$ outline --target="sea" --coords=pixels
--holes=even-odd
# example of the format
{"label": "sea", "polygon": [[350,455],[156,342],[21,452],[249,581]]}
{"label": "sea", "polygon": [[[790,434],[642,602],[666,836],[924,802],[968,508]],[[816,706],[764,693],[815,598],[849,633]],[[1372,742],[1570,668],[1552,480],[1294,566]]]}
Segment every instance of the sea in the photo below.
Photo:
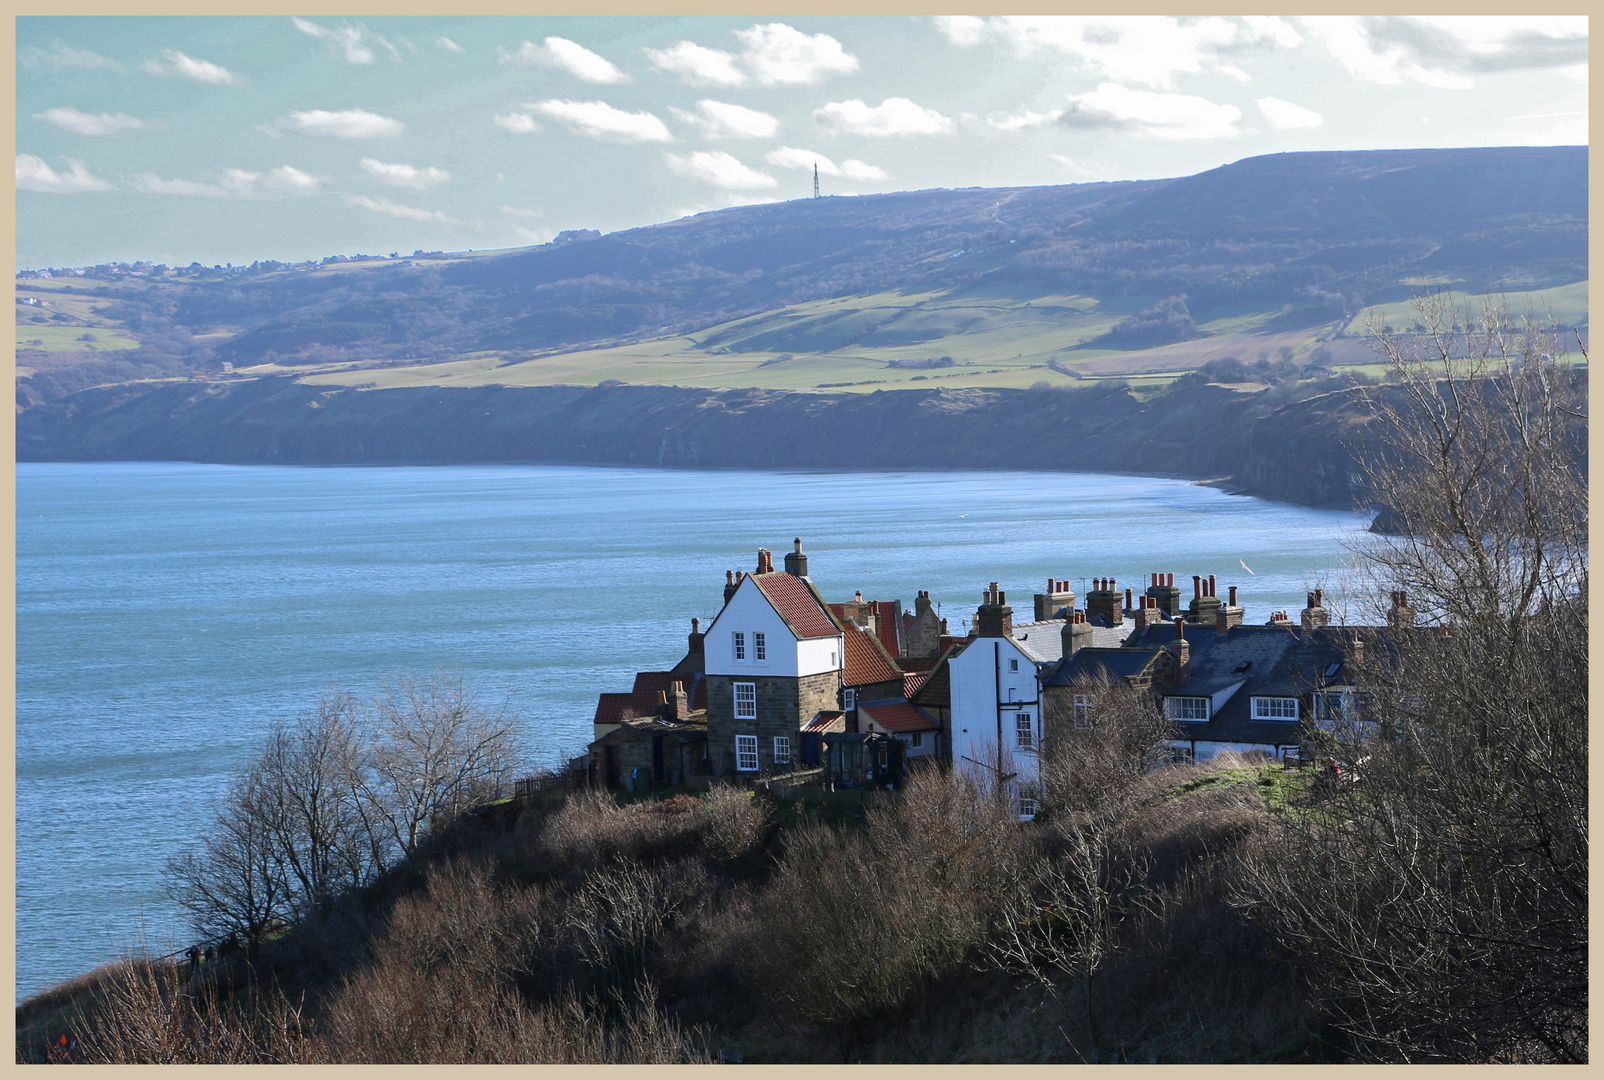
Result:
{"label": "sea", "polygon": [[514,709],[528,730],[524,751],[530,768],[553,765],[584,750],[598,693],[629,690],[636,670],[663,670],[683,657],[693,616],[706,625],[719,612],[726,570],[753,570],[759,546],[781,555],[801,538],[812,579],[828,600],[900,600],[907,609],[923,589],[961,635],[989,582],[1000,582],[1021,621],[1049,578],[1067,579],[1082,596],[1093,576],[1141,589],[1152,572],[1173,573],[1179,586],[1198,573],[1238,587],[1249,623],[1302,607],[1306,590],[1338,579],[1366,517],[1263,501],[1176,479],[1044,472],[736,472],[553,466],[289,467],[135,463],[20,463],[16,473],[16,992],[19,1000],[137,948],[160,954],[188,946],[187,926],[163,890],[166,860],[195,846],[230,775],[251,757],[271,723],[310,711],[326,691],[372,692],[393,675],[461,671],[488,701]]}

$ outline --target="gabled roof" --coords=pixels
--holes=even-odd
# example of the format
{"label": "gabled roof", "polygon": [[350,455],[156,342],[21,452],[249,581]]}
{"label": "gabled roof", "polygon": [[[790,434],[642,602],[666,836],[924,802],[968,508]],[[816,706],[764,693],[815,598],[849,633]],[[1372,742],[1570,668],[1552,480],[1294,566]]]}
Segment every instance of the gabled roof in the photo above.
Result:
{"label": "gabled roof", "polygon": [[951,706],[950,673],[949,662],[952,657],[958,655],[967,644],[967,640],[959,640],[950,645],[937,661],[917,690],[909,698],[917,706],[932,708],[947,708]]}
{"label": "gabled roof", "polygon": [[847,686],[861,686],[901,679],[901,674],[884,648],[876,638],[849,621],[842,622],[844,640],[843,684]]}
{"label": "gabled roof", "polygon": [[784,571],[749,575],[750,580],[763,592],[792,633],[799,639],[834,637],[841,633],[839,626],[813,590],[801,579]]}
{"label": "gabled roof", "polygon": [[882,601],[874,601],[877,632],[881,644],[890,656],[895,657],[900,653],[900,628],[896,603]]}
{"label": "gabled roof", "polygon": [[[684,685],[687,679],[673,672],[637,672],[631,693],[600,693],[594,720],[594,724],[615,724],[632,717],[649,717],[657,715],[660,706],[658,694],[669,692],[673,681],[679,681]],[[689,680],[691,685],[685,687],[688,697],[688,710],[693,712],[706,709],[706,681],[698,673]]]}
{"label": "gabled roof", "polygon": [[859,706],[875,723],[889,731],[897,733],[932,730],[939,730],[938,724],[905,700],[900,700]]}
{"label": "gabled roof", "polygon": [[1043,683],[1049,686],[1067,686],[1104,677],[1111,679],[1128,679],[1142,673],[1161,650],[1154,648],[1111,648],[1092,646],[1082,648],[1066,661],[1062,661],[1059,666]]}
{"label": "gabled roof", "polygon": [[905,672],[903,679],[903,691],[904,697],[911,697],[916,690],[920,687],[929,675],[928,671]]}
{"label": "gabled roof", "polygon": [[[1038,662],[1051,663],[1061,660],[1063,655],[1062,632],[1067,620],[1057,619],[1037,622],[1015,623],[1012,629],[1012,637],[1016,644]],[[1092,633],[1092,646],[1116,649],[1133,630],[1128,623],[1118,627],[1106,627],[1090,624]]]}

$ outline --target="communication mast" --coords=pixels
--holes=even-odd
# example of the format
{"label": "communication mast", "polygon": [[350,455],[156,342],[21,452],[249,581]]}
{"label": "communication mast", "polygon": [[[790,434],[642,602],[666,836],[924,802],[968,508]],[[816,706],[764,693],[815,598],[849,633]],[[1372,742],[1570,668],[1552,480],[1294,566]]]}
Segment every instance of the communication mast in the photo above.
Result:
{"label": "communication mast", "polygon": [[820,198],[820,191],[817,165],[815,161],[813,180],[813,198]]}

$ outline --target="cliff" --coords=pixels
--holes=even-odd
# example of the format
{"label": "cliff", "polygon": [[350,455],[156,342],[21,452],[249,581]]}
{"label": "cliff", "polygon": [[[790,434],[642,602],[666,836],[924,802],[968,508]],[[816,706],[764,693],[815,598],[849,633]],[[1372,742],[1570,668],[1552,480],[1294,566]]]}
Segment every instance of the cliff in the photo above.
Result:
{"label": "cliff", "polygon": [[1234,477],[1233,490],[1310,505],[1352,506],[1351,455],[1341,440],[1362,428],[1348,392],[1331,393],[1274,409],[1268,395],[1236,392],[1216,385],[1188,386],[1144,402],[1120,386],[1036,390],[928,389],[865,394],[640,386],[327,389],[280,377],[246,381],[125,384],[91,389],[23,411],[17,418],[18,460],[166,460],[266,464],[441,464],[535,462],[695,468],[998,469],[1116,472],[1201,478]]}

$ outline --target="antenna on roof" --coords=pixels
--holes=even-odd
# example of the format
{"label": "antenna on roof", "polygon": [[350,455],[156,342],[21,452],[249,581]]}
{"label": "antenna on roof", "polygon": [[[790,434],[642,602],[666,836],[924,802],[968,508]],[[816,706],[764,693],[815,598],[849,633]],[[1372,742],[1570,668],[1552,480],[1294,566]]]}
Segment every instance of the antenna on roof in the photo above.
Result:
{"label": "antenna on roof", "polygon": [[820,198],[820,192],[818,170],[816,161],[814,164],[813,189],[813,198]]}

